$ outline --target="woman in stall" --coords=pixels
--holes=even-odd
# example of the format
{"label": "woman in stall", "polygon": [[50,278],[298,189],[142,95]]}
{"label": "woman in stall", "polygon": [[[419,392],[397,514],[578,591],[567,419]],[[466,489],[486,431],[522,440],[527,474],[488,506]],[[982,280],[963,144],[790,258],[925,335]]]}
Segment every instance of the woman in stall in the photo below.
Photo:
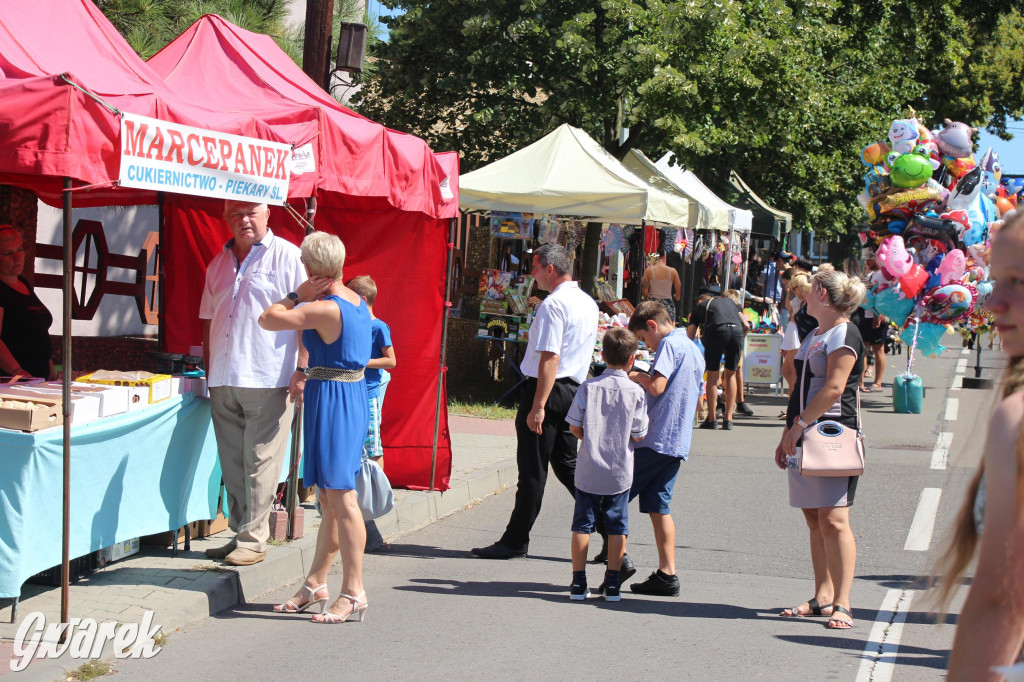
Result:
{"label": "woman in stall", "polygon": [[53,365],[49,331],[53,318],[22,274],[25,263],[25,253],[21,233],[10,225],[0,225],[0,374],[7,376],[38,377],[53,380],[56,376]]}
{"label": "woman in stall", "polygon": [[642,294],[645,300],[651,300],[660,303],[668,312],[673,325],[676,323],[676,303],[681,297],[681,283],[678,272],[673,268],[667,265],[667,252],[664,246],[659,246],[657,250],[657,260],[654,265],[647,269],[642,276],[641,285]]}

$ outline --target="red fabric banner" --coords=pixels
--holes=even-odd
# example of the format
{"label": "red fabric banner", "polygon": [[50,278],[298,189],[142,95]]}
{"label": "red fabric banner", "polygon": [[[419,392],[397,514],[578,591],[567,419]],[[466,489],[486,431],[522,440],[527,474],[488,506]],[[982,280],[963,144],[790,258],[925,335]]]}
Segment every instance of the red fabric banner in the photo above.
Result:
{"label": "red fabric banner", "polygon": [[[390,325],[397,360],[384,404],[382,427],[385,470],[395,488],[429,489],[439,368],[449,221],[393,209],[386,201],[326,194],[321,198],[315,222],[318,230],[338,235],[346,245],[345,279],[370,274],[379,289],[373,313]],[[206,265],[231,237],[221,217],[224,202],[178,195],[167,195],[163,253],[165,267],[166,351],[184,352],[201,342],[202,329],[198,314]],[[438,435],[435,489],[448,490],[451,471],[451,441],[447,424],[446,392],[442,383],[440,426]],[[275,234],[299,245],[305,232],[283,208],[271,207],[270,225]],[[295,205],[301,215],[305,207]]]}

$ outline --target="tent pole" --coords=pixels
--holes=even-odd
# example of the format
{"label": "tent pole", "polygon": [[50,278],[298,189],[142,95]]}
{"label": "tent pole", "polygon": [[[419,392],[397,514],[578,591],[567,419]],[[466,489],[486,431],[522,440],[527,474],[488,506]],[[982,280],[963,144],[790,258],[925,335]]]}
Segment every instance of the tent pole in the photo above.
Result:
{"label": "tent pole", "polygon": [[447,248],[447,262],[445,279],[442,332],[435,415],[434,436],[433,440],[429,491],[433,493],[435,484],[437,454],[443,382],[446,369],[446,346],[449,312],[451,305],[451,281],[453,261],[453,255],[457,218],[451,218]]}
{"label": "tent pole", "polygon": [[[302,403],[297,403],[294,409],[291,427],[291,440],[289,474],[286,486],[286,498],[285,505],[288,521],[287,537],[293,540],[296,536],[296,510],[299,505],[299,499],[298,484],[299,476],[297,464],[301,456],[301,449],[300,445],[303,421],[303,412]],[[305,200],[305,217],[309,225],[304,228],[306,236],[315,231],[311,226],[314,220],[317,207],[315,197],[310,197]]]}
{"label": "tent pole", "polygon": [[748,269],[749,259],[750,245],[752,238],[752,233],[748,233],[744,259],[742,267],[742,275],[740,291],[741,299],[741,309],[743,309],[745,301],[747,290],[746,290]]}
{"label": "tent pole", "polygon": [[734,215],[730,221],[730,227],[728,235],[728,241],[727,248],[724,254],[722,272],[721,271],[722,280],[720,283],[719,294],[723,296],[725,292],[729,287],[729,279],[731,275],[731,257],[734,235],[735,235],[734,226],[732,222],[736,219]]}
{"label": "tent pole", "polygon": [[[72,207],[71,178],[64,177],[63,181],[62,204],[63,248],[62,362],[63,457],[62,534],[61,596],[61,623],[69,624],[70,532],[70,512],[71,436],[72,406],[70,392],[72,365],[71,331],[72,319],[73,262]],[[61,633],[61,643],[66,639],[69,628],[64,628]]]}

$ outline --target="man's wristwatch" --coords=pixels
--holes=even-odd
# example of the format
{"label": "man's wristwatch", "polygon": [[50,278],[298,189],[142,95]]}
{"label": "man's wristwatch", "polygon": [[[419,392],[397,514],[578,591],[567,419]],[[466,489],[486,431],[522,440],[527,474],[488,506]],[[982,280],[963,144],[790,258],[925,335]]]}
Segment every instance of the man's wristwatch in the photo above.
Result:
{"label": "man's wristwatch", "polygon": [[804,421],[802,417],[800,417],[796,420],[796,424],[802,428],[802,429],[806,429],[809,428],[809,424],[808,424]]}
{"label": "man's wristwatch", "polygon": [[297,305],[299,301],[299,297],[297,293],[293,291],[294,292],[289,292],[286,297],[290,300],[295,304]]}

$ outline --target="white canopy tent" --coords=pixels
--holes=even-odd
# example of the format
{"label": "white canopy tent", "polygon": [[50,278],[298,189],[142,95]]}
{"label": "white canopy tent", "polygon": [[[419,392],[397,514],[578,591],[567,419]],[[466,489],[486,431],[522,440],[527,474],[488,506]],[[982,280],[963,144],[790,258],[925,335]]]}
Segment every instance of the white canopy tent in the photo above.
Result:
{"label": "white canopy tent", "polygon": [[669,151],[653,165],[667,180],[706,209],[709,215],[707,225],[700,225],[700,229],[709,229],[724,232],[728,231],[749,232],[752,226],[753,215],[751,211],[732,206],[721,199],[705,186],[695,174],[678,166],[669,165],[673,154]]}
{"label": "white canopy tent", "polygon": [[670,194],[648,184],[628,169],[582,130],[564,124],[540,140],[506,157],[460,177],[460,208],[465,211],[480,210],[540,213],[588,218],[596,222],[638,224],[644,221],[687,227],[692,203],[683,194]]}

